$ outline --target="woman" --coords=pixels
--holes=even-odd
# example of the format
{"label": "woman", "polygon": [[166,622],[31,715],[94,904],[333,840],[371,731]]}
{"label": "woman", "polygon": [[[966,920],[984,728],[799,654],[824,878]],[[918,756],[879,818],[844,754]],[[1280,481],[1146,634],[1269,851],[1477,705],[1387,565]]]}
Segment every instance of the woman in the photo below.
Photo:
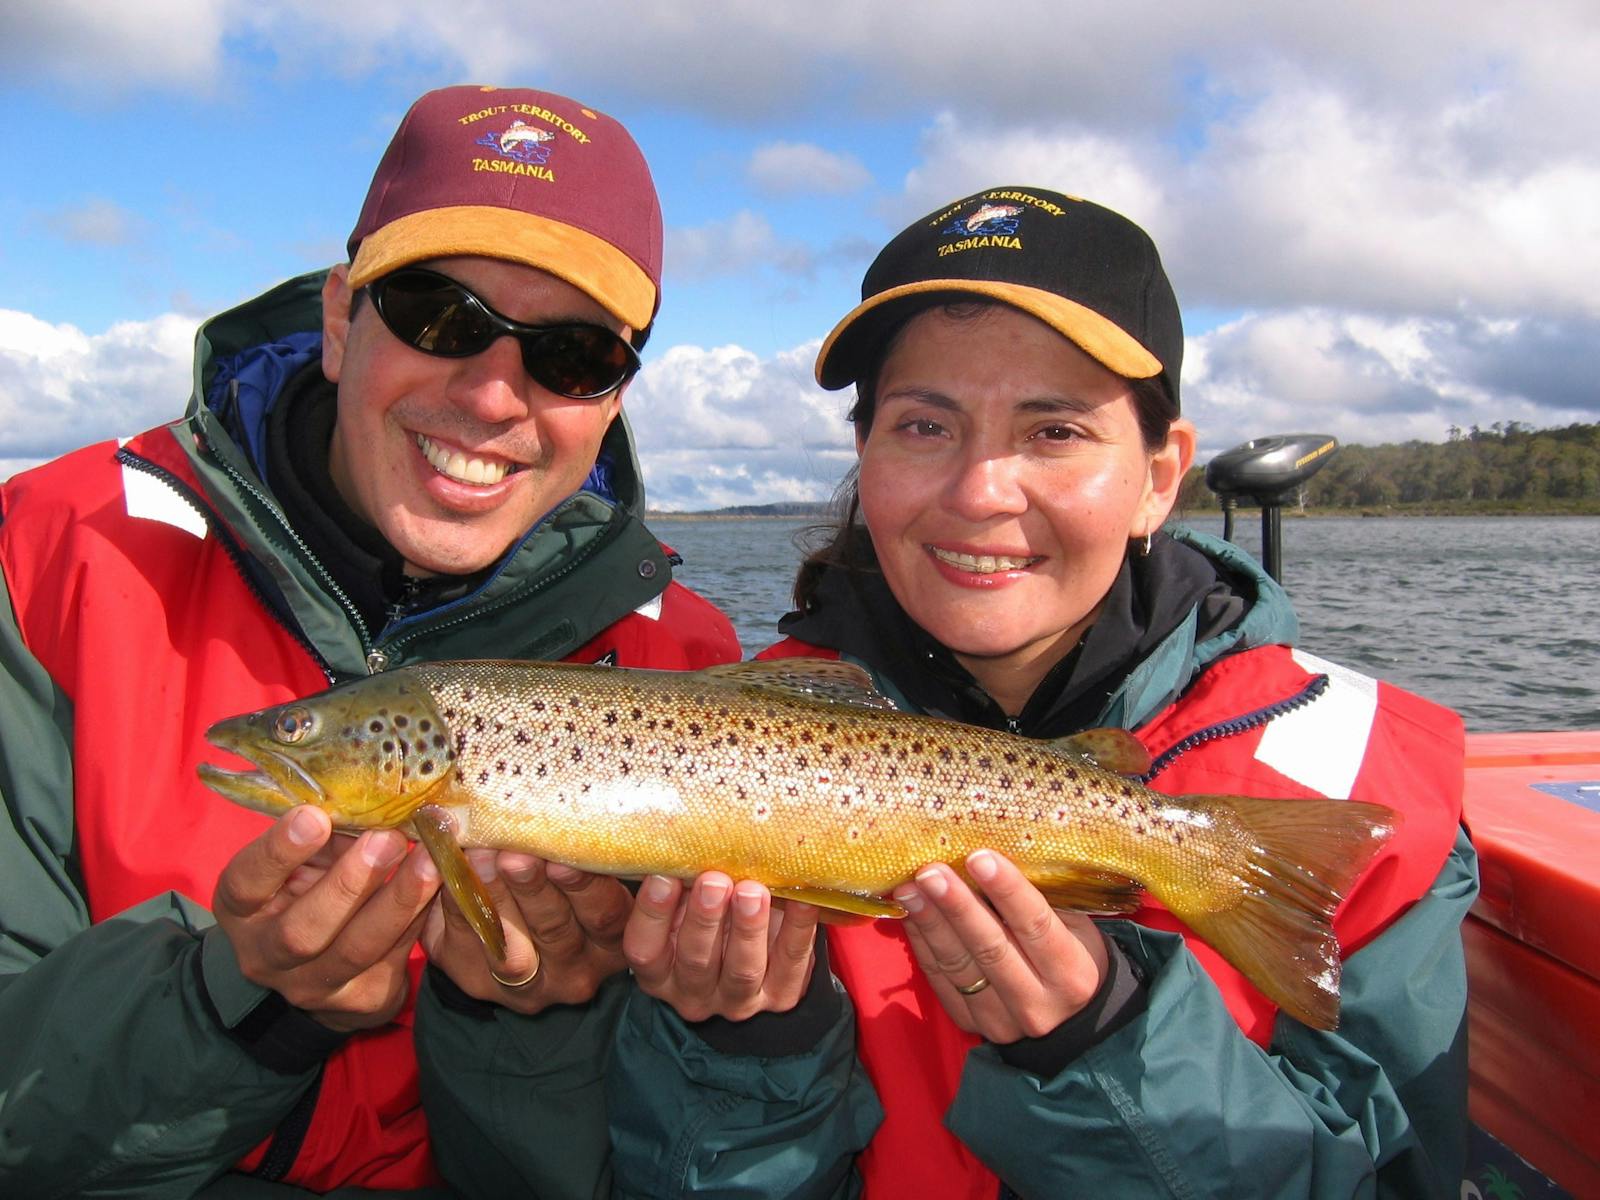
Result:
{"label": "woman", "polygon": [[1361,877],[1335,920],[1345,955],[1340,1029],[1320,1032],[1289,1018],[1153,901],[1123,921],[1059,915],[1009,861],[981,850],[956,869],[934,863],[895,893],[909,919],[828,930],[829,961],[857,1007],[858,1049],[887,1115],[860,1162],[868,1196],[986,1197],[1066,1195],[1455,1195],[1465,1144],[1465,979],[1458,925],[1476,893],[1475,858],[1461,830],[1462,727],[1453,712],[1292,649],[1297,624],[1283,592],[1245,555],[1220,541],[1164,525],[1196,452],[1195,429],[1179,416],[1180,313],[1152,242],[1126,218],[1080,199],[1032,188],[996,188],[965,198],[909,226],[868,268],[861,301],[824,342],[816,372],[825,388],[853,385],[858,466],[835,537],[804,564],[783,641],[762,656],[825,655],[861,663],[902,707],[1044,739],[1107,724],[1132,729],[1154,757],[1151,786],[1167,792],[1367,798],[1402,811],[1401,828]]}

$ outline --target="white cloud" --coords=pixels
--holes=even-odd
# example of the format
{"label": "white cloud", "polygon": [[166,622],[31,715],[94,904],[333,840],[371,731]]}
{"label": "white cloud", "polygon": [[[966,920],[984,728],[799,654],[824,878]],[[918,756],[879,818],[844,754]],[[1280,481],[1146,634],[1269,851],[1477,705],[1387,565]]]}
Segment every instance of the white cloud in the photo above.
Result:
{"label": "white cloud", "polygon": [[42,224],[70,242],[106,246],[124,245],[133,241],[143,226],[143,219],[115,202],[101,197],[92,197],[79,204],[64,208],[42,218]]}
{"label": "white cloud", "polygon": [[13,0],[0,6],[0,63],[9,79],[49,76],[73,80],[81,86],[80,99],[95,91],[111,91],[147,84],[207,90],[219,75],[229,6],[224,0],[142,0],[137,4],[113,4],[95,0]]}
{"label": "white cloud", "polygon": [[10,465],[7,473],[93,441],[134,433],[182,414],[190,389],[192,347],[197,321],[170,313],[149,321],[117,323],[101,335],[88,335],[69,324],[52,325],[25,313],[0,309],[0,462]]}
{"label": "white cloud", "polygon": [[1444,440],[1449,426],[1467,427],[1515,420],[1541,427],[1600,421],[1600,391],[1592,383],[1589,347],[1600,332],[1600,322],[1557,327],[1528,321],[1488,321],[1476,318],[1386,318],[1309,308],[1247,316],[1187,342],[1183,389],[1184,412],[1200,428],[1203,458],[1254,437],[1289,432],[1329,433],[1352,445]]}
{"label": "white cloud", "polygon": [[665,236],[664,278],[696,280],[735,275],[770,268],[788,274],[806,276],[814,270],[816,261],[813,251],[803,243],[780,238],[764,216],[742,209],[729,219],[714,221],[698,227],[668,229]]}
{"label": "white cloud", "polygon": [[819,343],[811,342],[765,360],[735,345],[707,349],[684,345],[672,347],[651,363],[630,388],[625,403],[640,452],[651,506],[667,510],[696,510],[733,504],[826,499],[854,456],[851,430],[844,417],[849,395],[822,391],[812,380],[811,369]]}
{"label": "white cloud", "polygon": [[810,143],[774,142],[758,148],[752,156],[746,173],[757,190],[768,195],[821,194],[843,195],[862,190],[871,183],[871,174],[858,159],[851,155],[832,152]]}

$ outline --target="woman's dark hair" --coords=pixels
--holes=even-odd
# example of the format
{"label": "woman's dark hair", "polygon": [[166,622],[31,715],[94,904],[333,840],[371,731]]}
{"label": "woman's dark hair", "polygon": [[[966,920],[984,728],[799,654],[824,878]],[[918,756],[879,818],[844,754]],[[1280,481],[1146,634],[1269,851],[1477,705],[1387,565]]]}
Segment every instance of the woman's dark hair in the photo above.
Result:
{"label": "woman's dark hair", "polygon": [[[831,502],[828,521],[803,529],[795,538],[804,556],[796,577],[792,599],[797,609],[808,612],[814,605],[820,578],[829,567],[857,572],[878,570],[870,535],[860,518],[858,467],[852,466],[840,483]],[[906,313],[884,337],[856,383],[856,397],[846,416],[861,437],[870,429],[875,415],[878,383],[883,364],[900,340],[913,317],[934,307],[955,320],[973,319],[1001,305],[991,300],[933,300]],[[1152,453],[1165,446],[1172,422],[1178,418],[1179,409],[1159,377],[1127,380],[1145,448]]]}

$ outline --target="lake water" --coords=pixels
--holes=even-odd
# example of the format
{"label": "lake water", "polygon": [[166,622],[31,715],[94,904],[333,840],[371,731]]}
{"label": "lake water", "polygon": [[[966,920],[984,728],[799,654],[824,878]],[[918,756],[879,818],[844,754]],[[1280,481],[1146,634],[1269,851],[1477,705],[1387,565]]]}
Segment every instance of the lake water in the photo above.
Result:
{"label": "lake water", "polygon": [[[1470,730],[1600,729],[1600,518],[1284,518],[1282,577],[1301,617],[1301,645],[1315,653],[1420,693],[1460,710]],[[653,528],[686,559],[676,576],[721,606],[732,618],[748,656],[774,640],[776,619],[790,607],[789,592],[800,556],[792,537],[806,522],[763,519],[660,520]],[[1259,513],[1249,509],[1238,514],[1234,542],[1260,554]],[[1219,518],[1193,520],[1195,528],[1221,535]]]}

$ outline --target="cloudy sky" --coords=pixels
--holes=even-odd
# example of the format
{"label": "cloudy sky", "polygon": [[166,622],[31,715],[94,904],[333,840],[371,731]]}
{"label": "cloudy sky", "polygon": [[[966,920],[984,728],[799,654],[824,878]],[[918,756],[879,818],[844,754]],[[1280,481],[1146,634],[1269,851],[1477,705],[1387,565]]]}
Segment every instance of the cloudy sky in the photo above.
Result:
{"label": "cloudy sky", "polygon": [[686,0],[644,7],[601,0],[566,7],[410,0],[9,0],[0,10],[0,395],[0,477],[88,440],[134,432],[182,412],[196,323],[286,277],[336,261],[380,152],[409,101],[429,87],[462,82],[535,85],[564,93],[622,119],[643,146],[661,189],[667,228],[663,312],[629,401],[655,506],[685,510],[827,496],[850,457],[844,398],[815,387],[810,368],[820,338],[853,303],[870,255],[903,225],[946,201],[993,184],[1035,185],[1084,195],[1126,212],[1156,237],[1186,314],[1185,410],[1202,428],[1202,458],[1257,435],[1312,430],[1357,443],[1444,439],[1449,427],[1517,420],[1541,426],[1600,420],[1600,28],[1593,0],[1261,4],[1256,0],[1025,0],[990,7],[954,2]]}

